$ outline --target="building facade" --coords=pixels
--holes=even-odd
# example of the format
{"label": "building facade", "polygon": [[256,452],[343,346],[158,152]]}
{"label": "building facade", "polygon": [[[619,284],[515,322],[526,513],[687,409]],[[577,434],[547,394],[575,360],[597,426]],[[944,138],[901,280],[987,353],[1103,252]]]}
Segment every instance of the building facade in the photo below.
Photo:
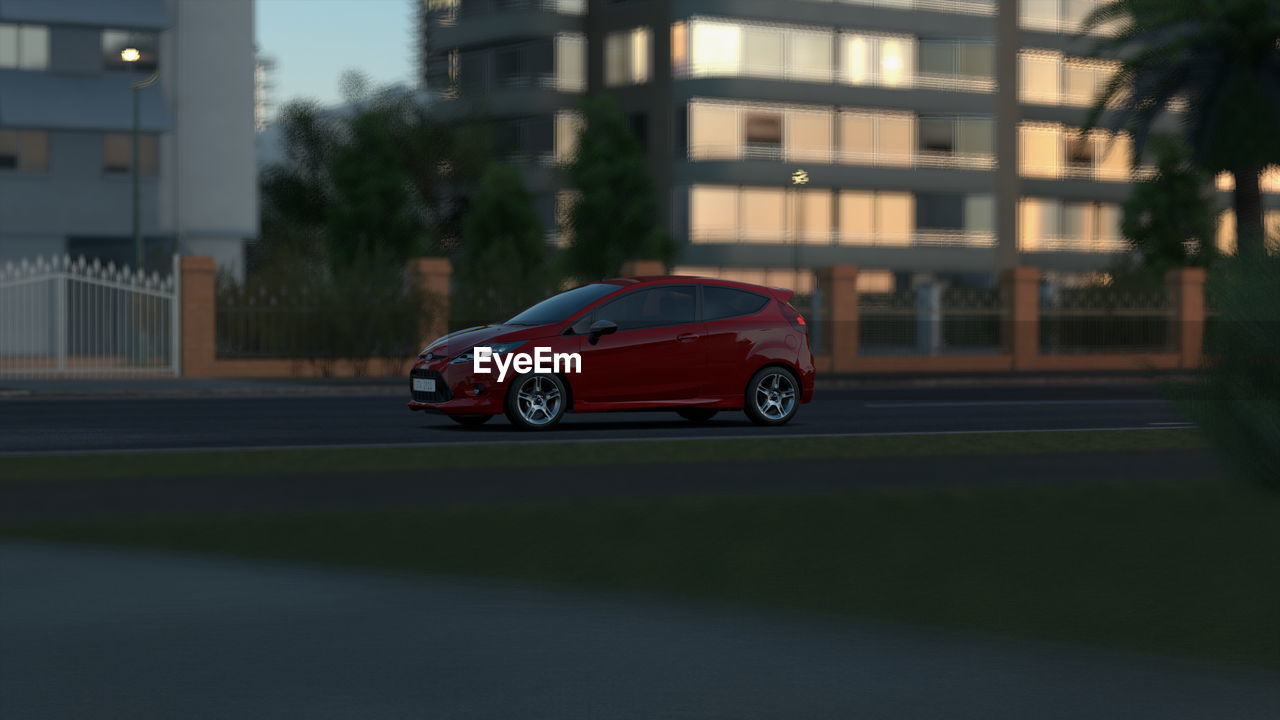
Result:
{"label": "building facade", "polygon": [[[869,289],[893,289],[938,279],[954,283],[991,283],[1000,269],[1026,264],[1066,275],[1105,271],[1126,248],[1120,229],[1121,207],[1133,176],[1128,137],[1076,131],[1116,64],[1087,58],[1094,39],[1075,32],[1099,0],[424,0],[424,79],[458,115],[476,113],[499,122],[499,146],[508,157],[526,162],[545,222],[553,227],[571,200],[560,187],[554,168],[574,153],[575,105],[584,92],[614,94],[643,144],[661,192],[663,220],[682,247],[678,270],[807,289],[815,267],[848,263],[862,268],[859,283]],[[1280,191],[1273,172],[1268,189]]]}
{"label": "building facade", "polygon": [[[242,269],[244,244],[258,235],[257,181],[254,148],[254,25],[252,0],[118,0],[110,3],[97,0],[0,0],[0,261],[66,254],[132,265],[134,257],[132,209],[133,139],[133,93],[138,93],[141,226],[148,266],[167,266],[170,253],[210,255],[232,272]],[[155,74],[154,84],[134,90]]]}

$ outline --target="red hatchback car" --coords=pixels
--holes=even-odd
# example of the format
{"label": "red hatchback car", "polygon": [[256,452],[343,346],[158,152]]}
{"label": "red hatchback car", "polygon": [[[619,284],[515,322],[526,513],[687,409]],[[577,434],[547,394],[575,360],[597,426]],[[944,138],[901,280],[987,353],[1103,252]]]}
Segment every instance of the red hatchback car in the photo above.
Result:
{"label": "red hatchback car", "polygon": [[[585,285],[550,297],[502,323],[466,329],[441,337],[423,350],[411,373],[411,409],[441,412],[463,425],[478,425],[503,412],[516,427],[541,430],[556,425],[567,412],[671,409],[692,422],[705,422],[724,409],[742,409],[751,420],[762,425],[781,425],[793,419],[800,404],[811,401],[814,385],[814,365],[803,316],[788,303],[793,291],[712,279],[674,276],[618,279]],[[578,368],[567,362],[555,372],[509,372],[500,380],[495,361],[488,362],[489,373],[475,373],[473,348],[488,347],[495,354],[578,354]],[[494,359],[514,368],[516,356]]]}

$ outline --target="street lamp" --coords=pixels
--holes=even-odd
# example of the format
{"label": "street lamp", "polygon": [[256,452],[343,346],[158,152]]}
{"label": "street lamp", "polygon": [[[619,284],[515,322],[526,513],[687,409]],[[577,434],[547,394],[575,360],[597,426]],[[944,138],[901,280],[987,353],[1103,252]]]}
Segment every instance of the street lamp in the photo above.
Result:
{"label": "street lamp", "polygon": [[[132,155],[131,160],[132,182],[132,232],[133,236],[135,271],[140,273],[143,269],[144,259],[141,229],[140,158],[140,91],[154,84],[158,78],[158,70],[145,80],[132,82]],[[127,47],[120,51],[120,59],[127,63],[136,63],[142,59],[142,51],[133,47]]]}

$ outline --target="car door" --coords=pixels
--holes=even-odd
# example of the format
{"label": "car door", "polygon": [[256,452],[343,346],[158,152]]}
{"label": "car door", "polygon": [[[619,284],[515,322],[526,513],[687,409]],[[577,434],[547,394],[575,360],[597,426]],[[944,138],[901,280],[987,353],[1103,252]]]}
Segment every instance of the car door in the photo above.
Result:
{"label": "car door", "polygon": [[618,325],[617,332],[599,337],[594,344],[584,339],[582,346],[582,375],[577,381],[579,400],[589,403],[649,403],[680,402],[701,396],[706,359],[703,326],[698,320],[698,294],[696,285],[663,285],[632,290],[596,309],[591,316],[591,323],[607,320]]}

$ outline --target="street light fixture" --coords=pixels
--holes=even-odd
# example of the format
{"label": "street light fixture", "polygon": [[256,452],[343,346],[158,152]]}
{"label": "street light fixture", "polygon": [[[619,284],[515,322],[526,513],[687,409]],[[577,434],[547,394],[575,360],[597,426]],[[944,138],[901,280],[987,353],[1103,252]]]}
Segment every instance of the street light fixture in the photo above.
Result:
{"label": "street light fixture", "polygon": [[[140,91],[154,84],[158,78],[158,70],[145,80],[132,82],[132,155],[131,159],[132,181],[132,229],[134,249],[134,264],[136,273],[143,271],[144,257],[141,230],[140,155]],[[136,47],[127,47],[120,51],[120,59],[127,63],[136,63],[142,59],[142,52]]]}

